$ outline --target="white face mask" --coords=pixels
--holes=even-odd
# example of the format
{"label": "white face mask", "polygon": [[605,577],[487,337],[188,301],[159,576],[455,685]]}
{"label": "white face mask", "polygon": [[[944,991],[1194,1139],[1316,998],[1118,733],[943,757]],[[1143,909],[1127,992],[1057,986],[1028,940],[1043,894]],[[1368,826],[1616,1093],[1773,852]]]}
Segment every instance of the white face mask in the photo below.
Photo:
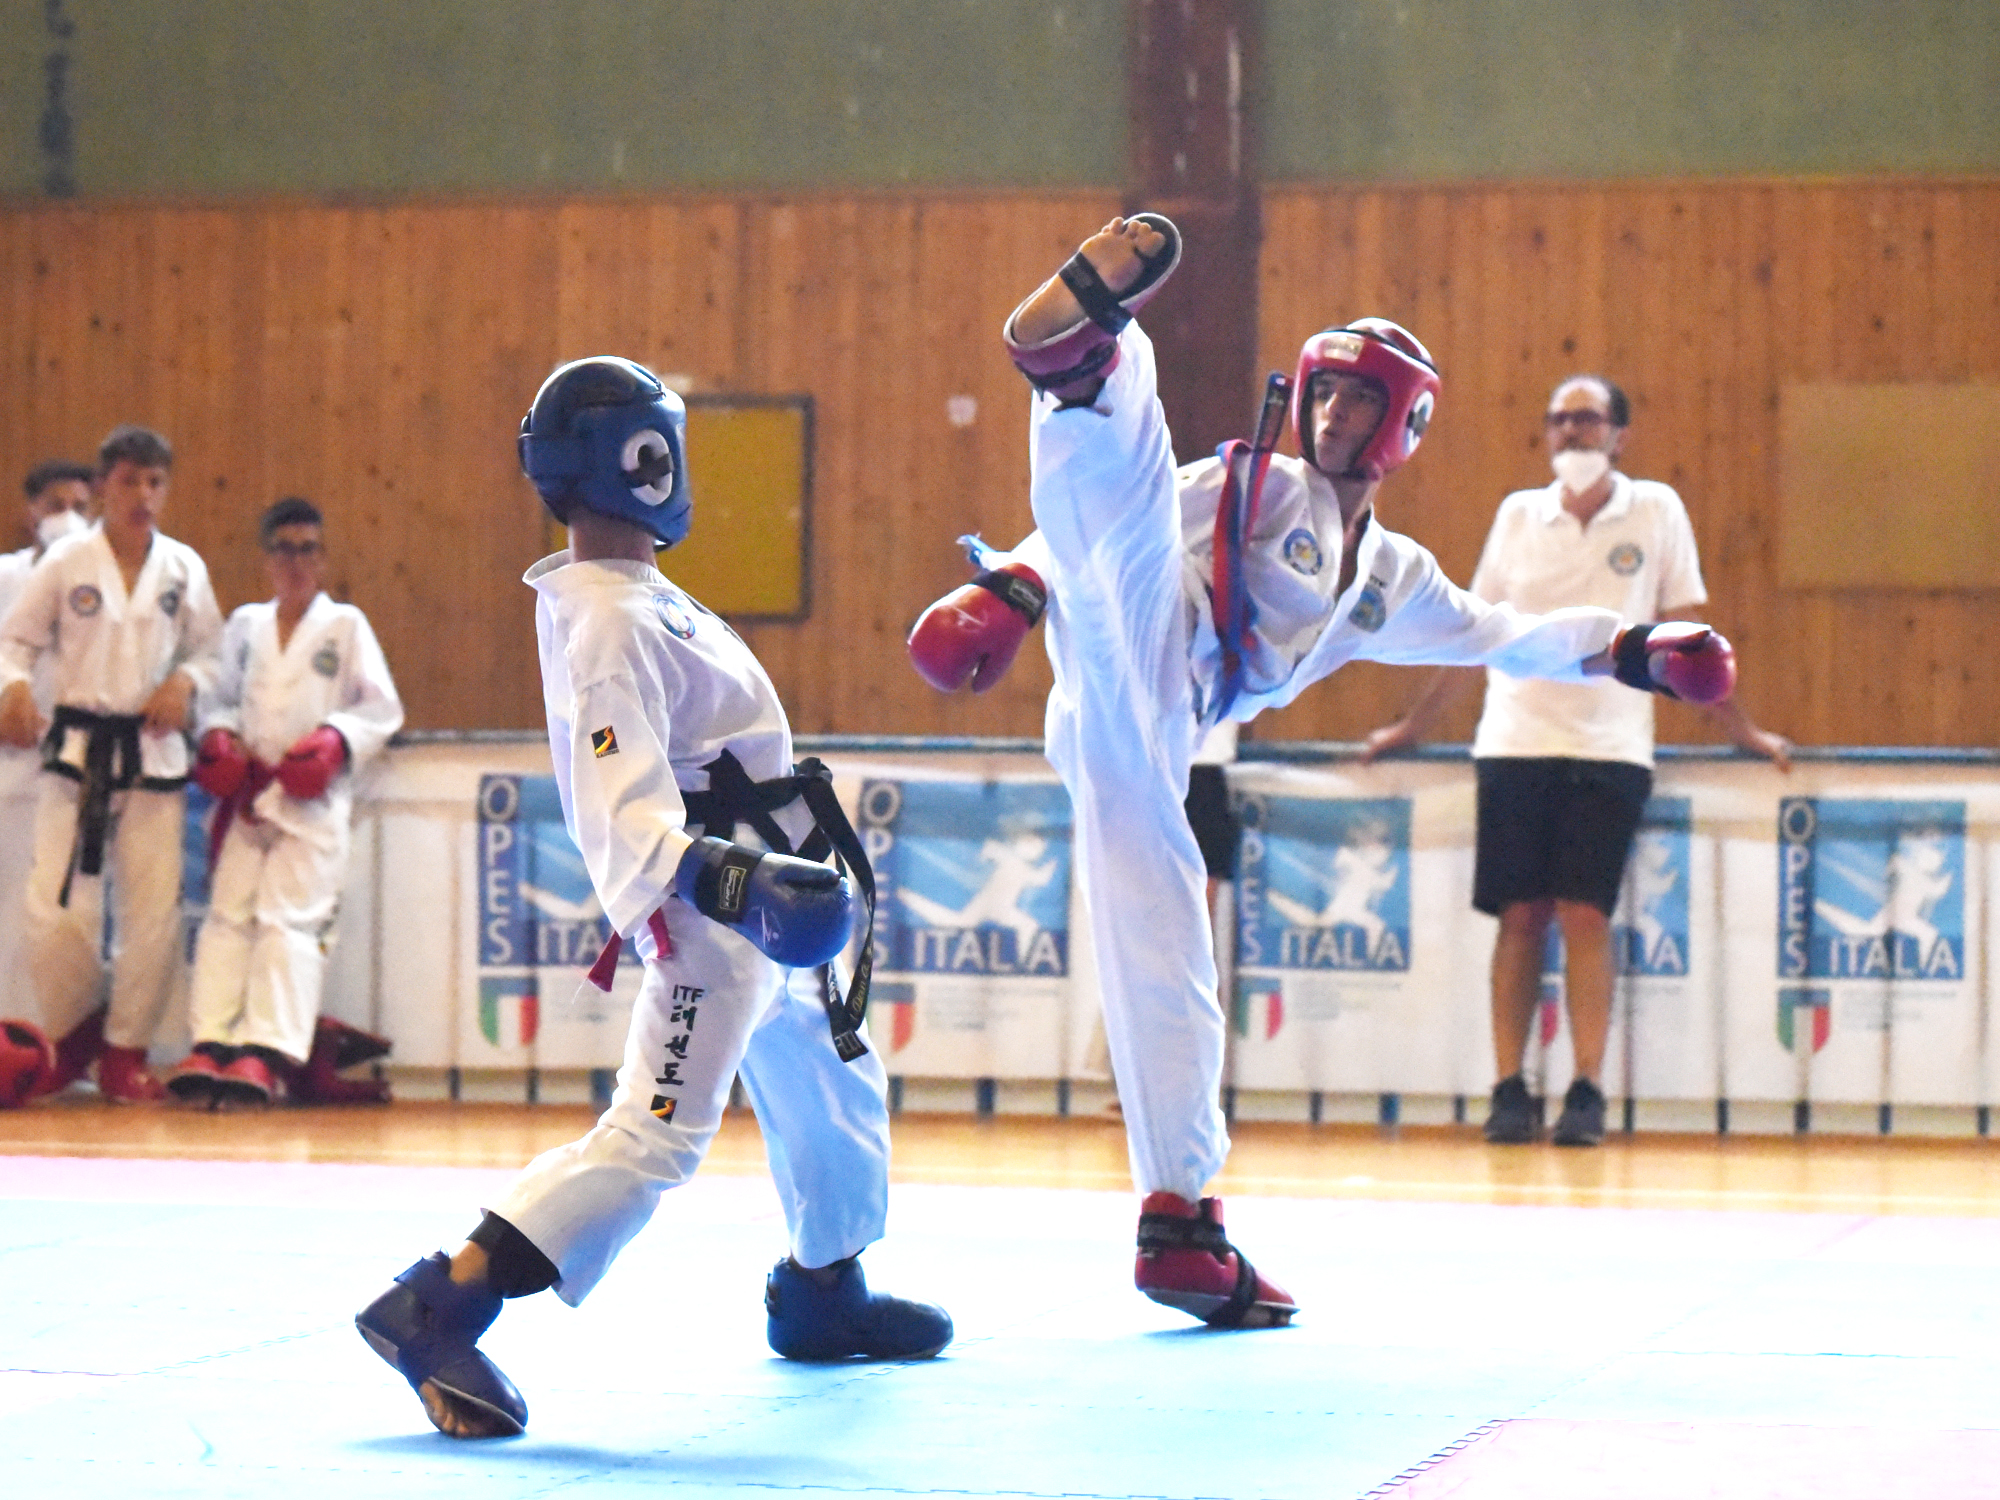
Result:
{"label": "white face mask", "polygon": [[1598,482],[1611,468],[1610,456],[1599,450],[1566,449],[1553,454],[1551,461],[1553,470],[1557,477],[1571,494],[1582,495]]}
{"label": "white face mask", "polygon": [[44,550],[64,537],[88,530],[88,522],[75,511],[65,508],[44,517],[36,524],[36,537],[38,546]]}

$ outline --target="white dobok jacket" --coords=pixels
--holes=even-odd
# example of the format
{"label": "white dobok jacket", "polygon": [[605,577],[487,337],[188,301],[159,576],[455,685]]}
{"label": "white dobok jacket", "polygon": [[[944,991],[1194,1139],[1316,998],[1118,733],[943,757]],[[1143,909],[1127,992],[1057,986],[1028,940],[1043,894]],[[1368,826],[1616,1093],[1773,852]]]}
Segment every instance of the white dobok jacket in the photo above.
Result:
{"label": "white dobok jacket", "polygon": [[247,604],[233,612],[224,631],[216,687],[200,701],[199,732],[225,728],[239,735],[251,755],[273,768],[300,738],[324,723],[336,729],[347,743],[350,760],[322,798],[300,803],[273,780],[250,805],[251,814],[301,837],[334,820],[344,827],[350,814],[354,775],[381,751],[403,722],[403,707],[380,646],[362,610],[321,593],[315,597],[283,646],[279,644],[275,601]]}
{"label": "white dobok jacket", "polygon": [[[52,702],[98,714],[131,715],[140,712],[153,691],[177,669],[187,672],[198,694],[214,687],[221,622],[205,563],[191,548],[158,532],[129,594],[115,556],[100,527],[55,542],[31,571],[0,627],[0,690],[16,681],[34,681],[43,661]],[[185,778],[190,765],[189,742],[183,734],[142,734],[141,771],[147,779]],[[86,735],[72,730],[56,749],[59,760],[82,765]]]}
{"label": "white dobok jacket", "polygon": [[[681,790],[707,790],[707,765],[728,749],[755,782],[787,776],[793,771],[790,729],[774,686],[746,644],[729,627],[648,564],[629,560],[575,561],[566,550],[539,561],[524,577],[537,593],[537,631],[550,744],[565,820],[615,932],[631,938],[669,895],[678,863],[691,844]],[[811,831],[812,817],[800,801],[773,815],[795,843]]]}

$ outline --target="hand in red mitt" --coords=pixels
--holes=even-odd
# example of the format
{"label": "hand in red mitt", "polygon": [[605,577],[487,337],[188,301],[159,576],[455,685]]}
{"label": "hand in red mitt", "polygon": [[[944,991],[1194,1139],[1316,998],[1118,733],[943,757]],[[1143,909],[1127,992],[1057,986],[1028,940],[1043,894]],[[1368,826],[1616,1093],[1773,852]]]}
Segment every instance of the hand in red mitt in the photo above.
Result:
{"label": "hand in red mitt", "polygon": [[968,683],[976,694],[990,689],[1008,669],[1029,629],[1039,620],[1047,604],[1047,588],[1038,574],[1024,563],[1012,562],[977,574],[976,578],[930,605],[913,626],[907,645],[914,667],[928,683],[942,692],[951,692]]}
{"label": "hand in red mitt", "polygon": [[338,731],[328,725],[321,725],[304,736],[292,746],[276,769],[275,775],[287,795],[298,800],[310,800],[323,796],[336,775],[345,767],[348,757],[347,745]]}
{"label": "hand in red mitt", "polygon": [[249,771],[250,759],[247,749],[237,735],[228,729],[214,728],[203,735],[198,747],[196,764],[189,776],[194,782],[218,801],[233,797],[242,786]]}
{"label": "hand in red mitt", "polygon": [[1701,705],[1718,703],[1730,697],[1736,682],[1735,654],[1729,642],[1711,627],[1691,622],[1670,622],[1631,626],[1621,631],[1612,648],[1617,679],[1628,686]]}

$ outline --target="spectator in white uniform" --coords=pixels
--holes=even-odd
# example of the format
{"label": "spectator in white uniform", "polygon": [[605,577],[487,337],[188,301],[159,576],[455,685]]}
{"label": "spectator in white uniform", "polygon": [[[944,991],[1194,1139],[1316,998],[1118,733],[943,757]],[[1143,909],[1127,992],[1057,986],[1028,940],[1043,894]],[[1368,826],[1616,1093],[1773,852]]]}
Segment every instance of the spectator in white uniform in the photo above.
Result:
{"label": "spectator in white uniform", "polygon": [[[1541,1107],[1522,1073],[1526,1048],[1540,994],[1544,944],[1552,921],[1563,935],[1574,1074],[1551,1138],[1559,1146],[1595,1146],[1604,1134],[1605,1099],[1600,1080],[1609,1031],[1616,961],[1609,922],[1652,783],[1654,720],[1652,701],[1604,683],[1568,684],[1531,681],[1489,666],[1485,707],[1473,744],[1479,820],[1473,906],[1500,921],[1492,963],[1492,1018],[1498,1075],[1484,1132],[1495,1143],[1525,1143],[1540,1135]],[[1613,468],[1629,428],[1629,403],[1622,389],[1599,375],[1575,375],[1554,390],[1544,420],[1554,482],[1508,495],[1498,511],[1470,590],[1480,598],[1529,610],[1597,604],[1631,619],[1694,620],[1707,599],[1690,522],[1678,494],[1664,483],[1632,479]],[[1433,676],[1402,719],[1371,734],[1363,760],[1416,743],[1474,673],[1448,668]],[[1735,745],[1788,769],[1791,743],[1753,724],[1733,696],[1700,709]]]}
{"label": "spectator in white uniform", "polygon": [[181,1101],[196,1105],[269,1104],[306,1065],[313,1049],[326,963],[348,866],[354,775],[379,753],[404,720],[402,705],[376,637],[361,610],[324,593],[324,527],[320,510],[302,498],[288,496],[265,512],[258,531],[273,598],[236,609],[225,626],[217,683],[199,705],[200,753],[193,779],[215,797],[209,907],[199,935],[191,987],[192,1053],[174,1069],[168,1086]]}
{"label": "spectator in white uniform", "polygon": [[[39,1009],[19,949],[25,916],[21,900],[33,859],[32,833],[40,763],[34,750],[0,744],[0,1012],[35,1012]],[[4,618],[35,564],[54,541],[88,527],[94,472],[88,465],[58,459],[37,464],[24,478],[24,522],[30,545],[0,556],[0,620]],[[34,684],[37,709],[45,716],[52,707],[46,670],[42,670]]]}
{"label": "spectator in white uniform", "polygon": [[[156,530],[170,487],[172,451],[163,436],[143,428],[121,425],[100,447],[97,484],[102,525],[56,542],[34,569],[0,628],[0,740],[22,748],[42,743],[44,759],[36,810],[34,867],[26,890],[28,954],[48,1031],[60,1039],[48,1089],[66,1087],[96,1062],[99,1089],[111,1102],[148,1102],[164,1096],[146,1061],[181,960],[179,909],[184,791],[190,760],[187,732],[194,696],[213,682],[220,622],[206,567],[195,551]],[[109,1010],[99,1010],[103,978],[103,887],[109,876],[116,904]],[[46,734],[32,685],[45,657],[54,707]]]}

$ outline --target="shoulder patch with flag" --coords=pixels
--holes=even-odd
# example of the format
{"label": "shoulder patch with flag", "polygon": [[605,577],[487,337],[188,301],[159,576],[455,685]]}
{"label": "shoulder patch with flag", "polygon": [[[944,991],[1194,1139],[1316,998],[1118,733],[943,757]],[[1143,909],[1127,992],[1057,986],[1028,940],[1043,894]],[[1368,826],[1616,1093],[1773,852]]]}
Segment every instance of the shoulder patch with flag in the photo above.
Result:
{"label": "shoulder patch with flag", "polygon": [[610,725],[592,732],[591,741],[594,755],[598,758],[618,754],[618,747],[614,730]]}

